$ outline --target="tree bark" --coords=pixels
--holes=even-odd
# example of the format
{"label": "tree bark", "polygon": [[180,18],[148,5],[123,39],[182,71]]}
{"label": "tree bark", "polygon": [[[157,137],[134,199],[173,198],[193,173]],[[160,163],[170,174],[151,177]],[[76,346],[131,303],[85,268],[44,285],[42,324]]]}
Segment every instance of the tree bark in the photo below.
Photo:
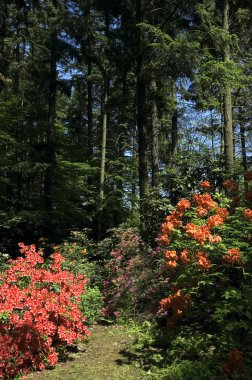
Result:
{"label": "tree bark", "polygon": [[[53,200],[53,180],[54,176],[55,156],[55,131],[56,109],[56,101],[57,79],[57,57],[56,52],[57,36],[57,32],[55,26],[51,24],[50,47],[50,61],[49,84],[48,109],[48,118],[47,129],[46,146],[47,166],[45,174],[44,187],[44,196],[45,218],[45,235],[50,236],[52,232],[52,222]],[[57,8],[57,1],[55,0],[53,2],[54,7]]]}
{"label": "tree bark", "polygon": [[[148,192],[149,187],[148,182],[148,155],[147,151],[148,145],[148,138],[146,118],[145,110],[146,96],[146,82],[143,73],[143,42],[142,33],[138,26],[137,29],[137,85],[136,95],[137,107],[137,116],[138,138],[139,171],[139,181],[140,203],[140,213],[143,217],[143,198]],[[136,0],[136,24],[143,22],[143,7],[142,0]]]}
{"label": "tree bark", "polygon": [[101,151],[101,156],[100,177],[100,207],[102,211],[104,199],[104,193],[105,171],[106,152],[107,132],[107,112],[108,90],[108,83],[107,74],[105,74],[103,83],[104,83],[103,97],[102,114],[102,130]]}
{"label": "tree bark", "polygon": [[[92,47],[91,45],[90,34],[88,34],[87,40],[88,58],[87,56],[88,76],[87,90],[88,96],[87,112],[88,120],[88,136],[87,143],[88,159],[89,163],[93,155],[93,88],[91,76],[92,76],[92,70],[91,53]],[[90,0],[88,0],[87,5],[87,17],[90,17],[91,7]]]}
{"label": "tree bark", "polygon": [[[248,170],[247,156],[246,145],[245,130],[245,126],[243,122],[243,121],[240,120],[240,137],[241,145],[242,161],[244,172],[247,172]],[[248,192],[248,182],[246,181],[244,181],[244,184],[245,192]]]}
{"label": "tree bark", "polygon": [[[224,89],[224,102],[223,106],[224,110],[224,142],[225,164],[225,173],[231,176],[234,174],[234,156],[233,135],[233,131],[232,108],[232,93],[231,86],[227,83]],[[229,32],[229,11],[230,7],[229,0],[224,0],[223,7],[223,29],[227,32]],[[224,47],[223,54],[223,58],[224,62],[229,62],[231,57],[230,46],[229,42],[226,42]]]}
{"label": "tree bark", "polygon": [[178,148],[178,116],[177,103],[177,99],[176,82],[174,81],[172,88],[172,96],[174,105],[173,108],[172,118],[172,122],[171,129],[172,127],[171,134],[171,158],[175,158],[173,157],[177,154]]}
{"label": "tree bark", "polygon": [[158,116],[158,111],[156,99],[156,95],[157,87],[154,77],[151,81],[151,86],[152,102],[151,123],[151,137],[152,141],[151,145],[152,157],[152,187],[157,189],[158,185],[159,163],[159,137]]}

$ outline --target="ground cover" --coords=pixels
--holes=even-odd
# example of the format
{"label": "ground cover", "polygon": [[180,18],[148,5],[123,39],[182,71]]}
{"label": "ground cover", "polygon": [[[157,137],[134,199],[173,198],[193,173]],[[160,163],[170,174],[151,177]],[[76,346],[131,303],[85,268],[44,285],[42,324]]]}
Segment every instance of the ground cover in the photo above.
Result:
{"label": "ground cover", "polygon": [[107,380],[142,380],[147,378],[147,374],[133,363],[129,363],[127,358],[124,354],[124,352],[132,341],[133,338],[128,331],[127,327],[117,325],[105,326],[97,325],[90,329],[91,335],[88,341],[80,344],[77,352],[70,353],[69,358],[65,361],[59,362],[55,369],[50,370],[46,370],[42,372],[35,372],[28,375],[26,380]]}

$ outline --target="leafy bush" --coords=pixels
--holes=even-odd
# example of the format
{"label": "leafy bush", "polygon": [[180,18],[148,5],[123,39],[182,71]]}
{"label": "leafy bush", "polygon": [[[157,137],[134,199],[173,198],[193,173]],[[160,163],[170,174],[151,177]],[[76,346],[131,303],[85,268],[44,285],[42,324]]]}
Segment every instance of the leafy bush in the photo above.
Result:
{"label": "leafy bush", "polygon": [[[165,262],[167,273],[167,296],[161,300],[157,316],[160,321],[165,321],[168,329],[171,333],[168,354],[172,358],[188,359],[192,357],[198,361],[202,356],[211,357],[216,357],[225,362],[221,367],[222,373],[226,376],[241,376],[250,361],[248,353],[252,350],[251,330],[252,316],[251,290],[252,264],[252,250],[251,245],[252,227],[251,192],[246,194],[244,202],[238,195],[238,184],[230,180],[226,180],[224,184],[228,197],[220,193],[211,194],[211,185],[207,180],[201,183],[202,193],[195,193],[191,199],[183,199],[179,201],[175,209],[166,219],[162,225],[161,234],[159,240],[162,253],[159,259]],[[235,357],[232,366],[228,359],[230,355]]]}
{"label": "leafy bush", "polygon": [[0,277],[0,378],[11,378],[20,373],[27,373],[31,368],[40,370],[57,364],[58,356],[57,351],[77,342],[78,339],[82,339],[89,334],[85,324],[85,320],[78,307],[81,295],[84,291],[84,287],[87,281],[83,276],[77,276],[61,268],[64,259],[58,252],[52,255],[50,264],[45,265],[42,251],[36,251],[35,245],[27,246],[20,242],[21,252],[25,256],[10,261],[10,266]]}
{"label": "leafy bush", "polygon": [[101,311],[103,304],[101,292],[97,286],[91,287],[90,288],[87,284],[85,291],[86,289],[85,293],[80,296],[80,301],[79,308],[84,316],[85,316],[87,323],[92,325],[93,324],[99,320],[101,315]]}
{"label": "leafy bush", "polygon": [[125,229],[120,228],[115,231],[117,241],[113,249],[110,254],[110,258],[105,264],[108,275],[104,282],[104,288],[103,293],[105,306],[102,311],[103,316],[118,316],[122,314],[128,317],[139,313],[151,309],[153,304],[151,300],[151,292],[156,293],[155,283],[154,266],[155,257],[151,255],[151,250],[143,243],[137,230],[131,228]]}
{"label": "leafy bush", "polygon": [[180,360],[182,361],[176,362],[160,370],[155,374],[155,372],[151,378],[153,380],[210,380],[217,380],[220,378],[210,369],[208,364],[200,361]]}

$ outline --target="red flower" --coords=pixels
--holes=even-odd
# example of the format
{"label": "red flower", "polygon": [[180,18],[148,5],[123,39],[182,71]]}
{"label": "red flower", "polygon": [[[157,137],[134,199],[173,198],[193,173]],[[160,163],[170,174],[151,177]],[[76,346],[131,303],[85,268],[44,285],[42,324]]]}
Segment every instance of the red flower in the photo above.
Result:
{"label": "red flower", "polygon": [[[30,369],[44,369],[46,365],[53,366],[57,363],[57,350],[60,345],[63,349],[66,344],[71,344],[89,334],[84,323],[85,321],[78,307],[80,297],[83,292],[86,281],[82,276],[78,276],[61,269],[63,258],[59,253],[52,255],[53,262],[50,267],[43,268],[44,261],[42,251],[36,251],[35,245],[27,246],[20,242],[21,251],[25,257],[19,257],[15,260],[10,260],[10,266],[5,272],[0,285],[0,313],[6,313],[7,319],[0,319],[0,378],[4,377],[9,378],[24,372],[28,373]],[[28,282],[23,282],[24,277]]]}

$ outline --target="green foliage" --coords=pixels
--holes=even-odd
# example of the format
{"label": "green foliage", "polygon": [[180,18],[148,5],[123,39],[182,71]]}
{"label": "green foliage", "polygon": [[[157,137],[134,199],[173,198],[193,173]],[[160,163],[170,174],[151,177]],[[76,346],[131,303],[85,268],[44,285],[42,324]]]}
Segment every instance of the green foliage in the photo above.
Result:
{"label": "green foliage", "polygon": [[199,361],[181,360],[182,361],[175,362],[164,368],[155,375],[155,371],[151,379],[156,380],[200,380],[198,379],[205,380],[218,380],[219,378],[209,367],[208,363]]}
{"label": "green foliage", "polygon": [[154,190],[148,193],[143,200],[143,211],[144,217],[142,231],[142,236],[145,241],[151,245],[155,245],[155,240],[158,234],[159,226],[164,219],[167,214],[173,209],[169,201],[166,197],[162,197],[158,191]]}
{"label": "green foliage", "polygon": [[85,289],[85,293],[81,295],[80,300],[79,308],[86,319],[88,324],[91,325],[99,321],[101,315],[101,311],[103,304],[101,292],[97,286],[91,287],[87,285]]}

